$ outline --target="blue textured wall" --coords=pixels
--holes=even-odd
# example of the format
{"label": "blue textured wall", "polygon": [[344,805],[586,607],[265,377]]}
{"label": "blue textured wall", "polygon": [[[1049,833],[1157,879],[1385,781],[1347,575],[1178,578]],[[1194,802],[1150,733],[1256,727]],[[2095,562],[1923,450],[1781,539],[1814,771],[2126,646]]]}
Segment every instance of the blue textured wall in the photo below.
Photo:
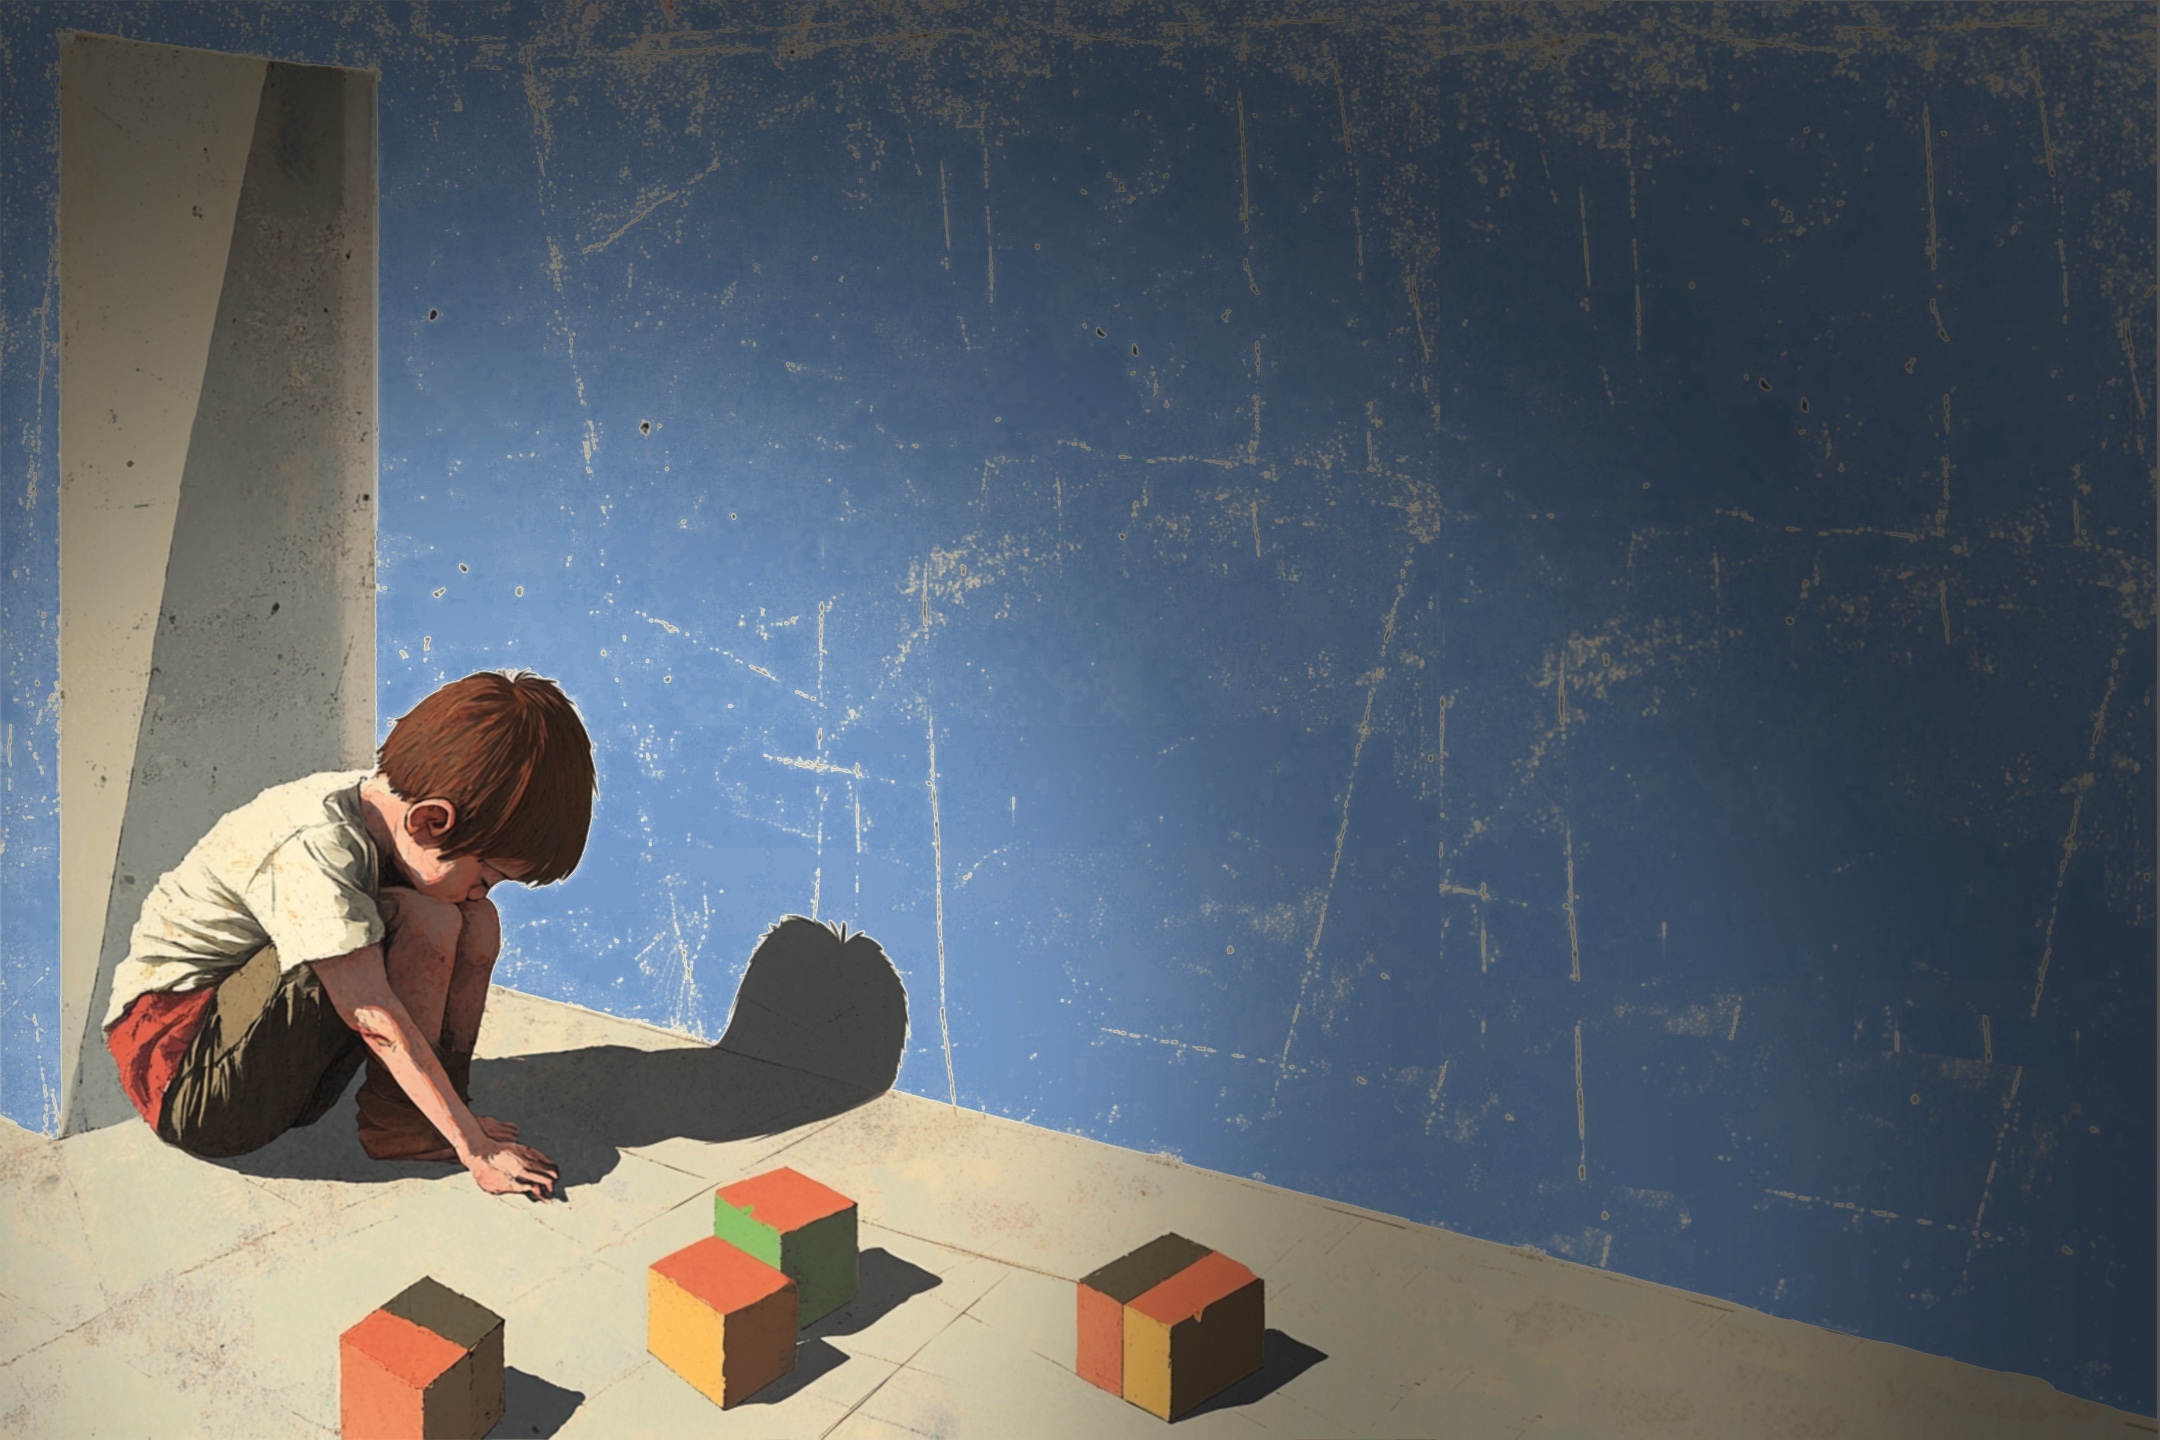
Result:
{"label": "blue textured wall", "polygon": [[1211,7],[1081,7],[1029,22],[988,7],[709,7],[12,7],[3,15],[8,794],[0,1109],[36,1123],[53,1049],[53,32],[59,25],[382,70],[382,714],[475,667],[525,664],[562,679],[592,720],[605,788],[586,865],[568,885],[511,900],[511,985],[715,1035],[751,942],[787,910],[856,922],[887,944],[916,997],[903,1087],[2049,1380],[2136,1410],[2154,1408],[2154,27],[2151,7],[1288,11],[1263,24]]}

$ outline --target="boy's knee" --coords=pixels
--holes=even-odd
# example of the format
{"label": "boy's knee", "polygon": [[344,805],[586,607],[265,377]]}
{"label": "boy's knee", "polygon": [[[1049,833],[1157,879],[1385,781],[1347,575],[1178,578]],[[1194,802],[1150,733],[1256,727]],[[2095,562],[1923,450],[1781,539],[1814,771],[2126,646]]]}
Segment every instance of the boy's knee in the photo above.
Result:
{"label": "boy's knee", "polygon": [[500,952],[501,934],[499,914],[493,902],[484,898],[457,903],[461,918],[459,953],[462,959],[492,962]]}
{"label": "boy's knee", "polygon": [[416,945],[432,954],[448,958],[456,954],[464,924],[463,907],[456,903],[434,899],[417,891],[395,888],[383,891],[382,897],[387,929],[386,943]]}

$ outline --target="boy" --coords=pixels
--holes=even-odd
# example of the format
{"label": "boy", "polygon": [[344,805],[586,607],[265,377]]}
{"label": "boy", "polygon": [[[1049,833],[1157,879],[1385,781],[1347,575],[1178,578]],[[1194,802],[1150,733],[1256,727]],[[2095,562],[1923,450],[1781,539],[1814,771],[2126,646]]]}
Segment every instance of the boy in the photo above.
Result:
{"label": "boy", "polygon": [[328,1113],[364,1060],[368,1072],[358,1096],[360,1143],[377,1160],[458,1160],[489,1193],[553,1194],[558,1174],[546,1155],[517,1142],[517,1128],[469,1109],[469,1070],[501,933],[488,888],[505,880],[544,885],[568,876],[582,857],[596,784],[589,739],[571,703],[551,681],[518,672],[475,674],[440,688],[394,724],[373,772],[329,772],[271,788],[222,819],[151,891],[116,976],[104,1028],[127,1094],[162,1139],[199,1156],[241,1155]]}

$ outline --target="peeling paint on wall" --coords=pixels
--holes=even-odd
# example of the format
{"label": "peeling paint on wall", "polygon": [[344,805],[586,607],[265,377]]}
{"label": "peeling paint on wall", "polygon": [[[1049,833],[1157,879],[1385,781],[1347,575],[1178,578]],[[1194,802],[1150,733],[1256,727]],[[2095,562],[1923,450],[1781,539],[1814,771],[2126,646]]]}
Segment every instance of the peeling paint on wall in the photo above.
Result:
{"label": "peeling paint on wall", "polygon": [[[944,1016],[913,1031],[902,1086],[2005,1369],[2136,1410],[2153,1408],[2153,18],[2135,7],[1294,7],[1269,13],[1112,6],[1031,18],[975,6],[726,9],[651,5],[115,8],[19,5],[5,19],[8,253],[42,255],[49,240],[49,34],[63,23],[382,73],[382,714],[469,668],[528,664],[565,682],[601,744],[603,798],[585,868],[568,886],[510,902],[509,984],[711,1035],[755,938],[790,910],[860,925]],[[6,1106],[28,1118],[50,903],[50,641],[49,280],[6,273],[6,425],[9,546]]]}

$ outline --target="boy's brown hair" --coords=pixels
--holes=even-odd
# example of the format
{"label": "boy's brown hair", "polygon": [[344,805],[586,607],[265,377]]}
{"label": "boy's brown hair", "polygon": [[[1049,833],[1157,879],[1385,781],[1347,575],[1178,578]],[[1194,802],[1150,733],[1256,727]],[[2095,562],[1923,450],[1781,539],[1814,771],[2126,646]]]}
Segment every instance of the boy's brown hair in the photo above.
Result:
{"label": "boy's brown hair", "polygon": [[457,813],[440,846],[445,859],[476,854],[488,860],[522,861],[531,868],[523,883],[548,884],[570,875],[580,860],[588,833],[596,782],[590,740],[573,704],[553,682],[526,671],[476,673],[441,687],[396,721],[379,752],[379,767],[398,796],[410,802],[439,797],[452,803]]}

